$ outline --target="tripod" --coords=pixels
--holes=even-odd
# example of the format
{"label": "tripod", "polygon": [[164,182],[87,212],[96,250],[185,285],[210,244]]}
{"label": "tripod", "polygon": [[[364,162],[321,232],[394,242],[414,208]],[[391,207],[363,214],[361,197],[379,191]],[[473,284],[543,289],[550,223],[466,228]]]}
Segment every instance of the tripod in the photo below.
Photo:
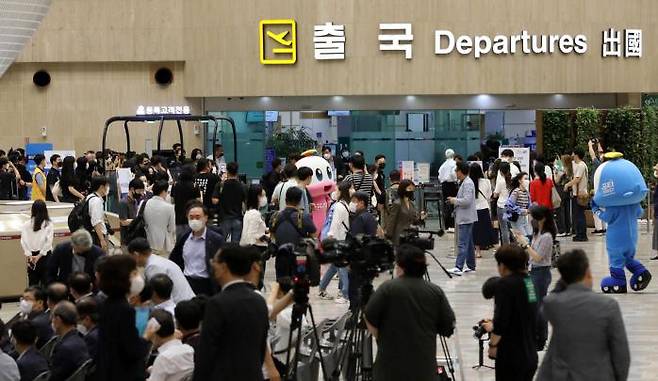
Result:
{"label": "tripod", "polygon": [[[425,250],[425,254],[426,254],[430,255],[443,271],[450,279],[452,279],[454,275],[461,276],[461,274],[454,274],[450,273],[438,259],[434,254],[427,250]],[[426,278],[429,282],[429,274],[426,269]]]}
{"label": "tripod", "polygon": [[[308,296],[310,283],[307,278],[296,284],[293,289],[294,297],[290,330],[288,340],[288,347],[286,355],[286,373],[283,378],[285,381],[296,381],[300,359],[300,352],[302,337],[302,321],[307,310],[311,318],[312,331],[314,336],[315,346],[309,355],[312,358],[316,349],[319,356],[319,360],[324,379],[328,380],[322,353],[319,347],[320,343],[319,337],[312,308],[309,302]],[[293,357],[292,350],[293,337],[296,333],[295,350]]]}
{"label": "tripod", "polygon": [[479,360],[478,365],[472,367],[472,369],[477,370],[481,369],[482,368],[495,369],[495,368],[484,364],[484,343],[489,340],[488,336],[487,339],[479,338],[478,339]]}
{"label": "tripod", "polygon": [[356,312],[351,316],[347,324],[350,328],[345,344],[338,356],[337,368],[332,372],[330,380],[340,381],[339,380],[347,359],[349,362],[348,367],[346,370],[346,379],[351,380],[356,380],[369,381],[373,380],[372,365],[373,367],[372,336],[368,331],[366,325],[362,306],[365,306],[373,292],[372,281],[373,277],[368,277],[365,282],[360,288],[361,300],[356,308]]}
{"label": "tripod", "polygon": [[[447,338],[443,336],[439,336],[441,345],[450,375],[450,378],[452,381],[456,381],[454,364],[447,341]],[[432,283],[429,273],[426,268],[424,278],[427,282]],[[451,275],[447,271],[437,260],[437,262],[449,276]],[[431,253],[427,252],[428,253],[434,257]]]}

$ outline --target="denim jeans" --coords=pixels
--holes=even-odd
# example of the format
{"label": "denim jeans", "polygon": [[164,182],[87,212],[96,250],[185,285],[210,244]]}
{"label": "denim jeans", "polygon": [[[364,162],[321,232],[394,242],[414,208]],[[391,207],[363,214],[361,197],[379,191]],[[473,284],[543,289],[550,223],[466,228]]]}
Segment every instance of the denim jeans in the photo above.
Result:
{"label": "denim jeans", "polygon": [[512,229],[521,233],[525,236],[531,239],[532,235],[533,232],[529,222],[528,217],[527,215],[519,215],[518,220],[514,222],[510,222],[511,228]]}
{"label": "denim jeans", "polygon": [[532,267],[529,275],[531,278],[535,287],[538,300],[537,305],[538,311],[537,316],[536,329],[537,333],[536,342],[539,347],[543,347],[546,343],[548,339],[548,325],[546,320],[541,311],[541,309],[544,297],[547,295],[548,289],[552,280],[551,270],[551,266],[546,266],[542,267]]}
{"label": "denim jeans", "polygon": [[338,272],[339,280],[339,284],[340,290],[343,296],[347,298],[349,291],[349,284],[348,271],[346,267],[339,268],[332,264],[331,264],[323,276],[320,282],[319,289],[321,291],[325,291],[334,275]]}
{"label": "denim jeans", "polygon": [[573,210],[573,222],[575,233],[575,239],[587,239],[587,232],[585,214],[585,207],[579,205],[575,197],[572,200]]}
{"label": "denim jeans", "polygon": [[456,263],[456,268],[463,269],[465,262],[469,269],[474,270],[476,269],[475,254],[475,249],[473,241],[473,223],[469,224],[462,224],[458,225],[458,253]]}
{"label": "denim jeans", "polygon": [[222,230],[225,235],[226,242],[229,242],[229,236],[230,238],[230,242],[235,243],[239,243],[241,238],[242,230],[242,219],[228,219],[221,222],[220,226]]}
{"label": "denim jeans", "polygon": [[508,221],[504,219],[505,208],[497,207],[497,217],[499,224],[499,229],[501,236],[501,244],[510,244],[510,232],[509,228]]}

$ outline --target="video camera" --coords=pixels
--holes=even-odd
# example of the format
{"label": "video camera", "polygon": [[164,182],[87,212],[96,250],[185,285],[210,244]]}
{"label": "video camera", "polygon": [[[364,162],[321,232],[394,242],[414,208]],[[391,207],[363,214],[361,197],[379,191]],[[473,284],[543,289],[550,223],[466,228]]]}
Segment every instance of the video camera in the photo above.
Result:
{"label": "video camera", "polygon": [[349,235],[347,239],[343,241],[328,239],[322,242],[323,253],[322,256],[322,263],[331,263],[339,267],[344,267],[349,265],[353,271],[361,273],[367,277],[372,278],[379,273],[392,269],[394,267],[395,257],[393,245],[390,241],[380,238],[368,236],[362,236],[356,237]]}
{"label": "video camera", "polygon": [[[426,251],[430,251],[434,249],[434,234],[441,238],[444,234],[444,231],[441,229],[437,231],[433,232],[434,231],[420,230],[416,227],[412,227],[404,230],[404,234],[400,236],[400,244],[408,244],[416,247],[422,250]],[[418,235],[422,233],[425,234],[429,234],[429,238],[423,238]]]}
{"label": "video camera", "polygon": [[314,286],[318,286],[320,282],[320,261],[318,253],[315,248],[315,241],[312,239],[303,239],[296,245],[290,243],[279,246],[273,253],[276,258],[275,266],[277,282],[283,279],[288,279],[292,280],[294,286],[307,283],[306,287]]}

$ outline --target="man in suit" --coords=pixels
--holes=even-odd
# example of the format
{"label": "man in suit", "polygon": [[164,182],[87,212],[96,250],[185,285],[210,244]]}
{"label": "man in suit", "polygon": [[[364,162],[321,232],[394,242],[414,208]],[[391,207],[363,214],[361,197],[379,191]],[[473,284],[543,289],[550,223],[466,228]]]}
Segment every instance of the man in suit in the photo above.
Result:
{"label": "man in suit", "polygon": [[573,250],[561,256],[557,263],[561,278],[555,292],[545,297],[543,304],[543,313],[554,329],[548,350],[540,368],[537,379],[541,381],[556,380],[579,380],[622,381],[627,379],[630,365],[630,353],[623,320],[618,302],[610,297],[592,292],[593,279],[586,254],[581,250]]}
{"label": "man in suit", "polygon": [[[476,199],[474,183],[469,176],[470,168],[465,162],[458,162],[456,165],[456,172],[457,178],[460,182],[460,186],[456,197],[449,197],[448,200],[455,208],[455,223],[457,227],[458,253],[455,268],[449,271],[460,276],[463,273],[474,272],[476,268],[475,253],[475,249],[473,241],[473,229],[474,223],[478,221],[475,199]],[[467,267],[464,267],[465,262]]]}
{"label": "man in suit", "polygon": [[[36,286],[32,286],[25,290],[20,301],[19,308],[20,311],[18,320],[29,320],[35,326],[37,333],[36,347],[40,348],[52,338],[53,332],[51,325],[49,313],[47,311],[47,294],[45,290]],[[9,328],[14,325],[10,323]]]}
{"label": "man in suit", "polygon": [[268,310],[263,298],[254,291],[253,285],[245,280],[251,269],[255,258],[246,251],[247,249],[234,244],[227,244],[215,257],[213,264],[215,278],[222,287],[222,291],[207,302],[193,381],[218,380],[230,380],[259,381],[263,380],[262,370],[268,330]]}
{"label": "man in suit", "polygon": [[98,344],[99,330],[97,325],[99,317],[98,306],[97,301],[90,295],[79,300],[76,306],[79,318],[77,328],[82,336],[87,346],[88,352],[90,356],[93,360],[96,360],[98,351]]}
{"label": "man in suit", "polygon": [[175,206],[167,200],[169,185],[167,181],[160,180],[153,185],[153,197],[145,202],[143,216],[146,227],[146,235],[150,246],[154,253],[161,255],[166,257],[173,247],[176,233]]}
{"label": "man in suit", "polygon": [[105,254],[99,247],[93,245],[91,235],[87,230],[81,229],[72,234],[69,242],[65,242],[56,246],[48,260],[48,273],[47,275],[48,283],[57,282],[66,283],[73,272],[83,272],[89,275],[93,283],[95,283],[95,278],[94,265],[97,259]]}
{"label": "man in suit", "polygon": [[195,202],[188,207],[187,213],[189,228],[187,231],[179,237],[169,259],[180,267],[193,290],[195,294],[213,295],[218,289],[217,285],[213,276],[213,268],[211,265],[211,260],[218,251],[224,245],[224,237],[220,234],[207,227],[208,217],[208,212],[205,206],[199,202]]}
{"label": "man in suit", "polygon": [[52,364],[50,381],[63,381],[69,378],[89,357],[87,346],[77,330],[78,315],[75,305],[67,301],[59,303],[54,309],[52,313],[52,325],[60,339],[55,345],[53,349],[51,361]]}
{"label": "man in suit", "polygon": [[31,381],[40,374],[49,370],[48,363],[41,353],[36,349],[35,345],[37,337],[37,331],[35,326],[30,321],[24,320],[15,323],[12,327],[12,336],[15,342],[15,348],[19,356],[16,360],[22,381]]}

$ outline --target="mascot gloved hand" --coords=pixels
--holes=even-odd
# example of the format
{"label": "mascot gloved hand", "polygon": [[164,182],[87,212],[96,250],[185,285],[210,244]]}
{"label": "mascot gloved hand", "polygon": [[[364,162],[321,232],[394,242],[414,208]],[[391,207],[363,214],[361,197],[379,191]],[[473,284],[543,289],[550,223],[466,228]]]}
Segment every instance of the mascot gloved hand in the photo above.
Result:
{"label": "mascot gloved hand", "polygon": [[621,153],[612,152],[605,155],[605,162],[599,166],[594,176],[594,187],[595,193],[592,203],[592,211],[603,221],[607,222],[606,246],[609,259],[610,275],[601,281],[601,288],[604,293],[627,293],[625,268],[631,272],[630,286],[635,291],[643,290],[650,284],[651,274],[640,262],[635,259],[638,235],[638,228],[637,221],[643,212],[640,204],[648,192],[646,183],[638,168],[632,163],[624,159]]}

